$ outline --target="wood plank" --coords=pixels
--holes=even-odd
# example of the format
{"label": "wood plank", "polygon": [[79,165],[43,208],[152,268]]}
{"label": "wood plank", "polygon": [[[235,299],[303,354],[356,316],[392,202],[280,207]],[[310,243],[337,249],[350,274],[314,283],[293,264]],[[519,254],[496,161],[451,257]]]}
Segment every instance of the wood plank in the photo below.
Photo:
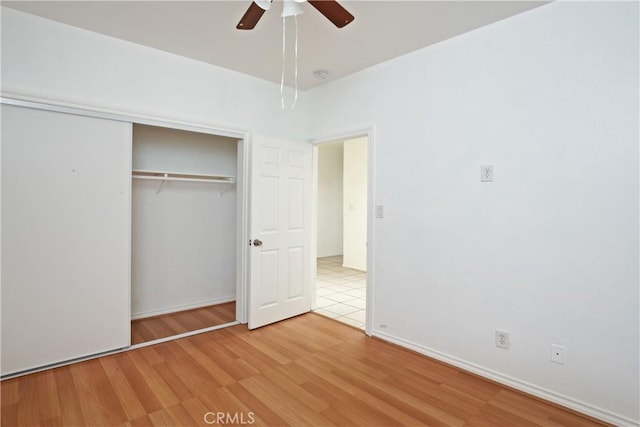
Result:
{"label": "wood plank", "polygon": [[385,413],[392,419],[406,425],[419,425],[423,423],[411,414],[399,410],[394,405],[371,394],[368,389],[362,388],[339,375],[335,375],[315,360],[311,359],[304,359],[296,362],[302,366],[315,372],[329,382],[353,398],[358,400],[372,408],[376,408],[380,411]]}
{"label": "wood plank", "polygon": [[2,405],[2,411],[0,411],[0,425],[7,426],[15,426],[20,425],[18,421],[18,411],[19,403],[8,403]]}
{"label": "wood plank", "polygon": [[404,390],[376,380],[356,372],[345,369],[335,370],[335,374],[363,390],[394,408],[399,410],[403,413],[420,420],[421,423],[432,426],[456,426],[461,427],[464,423],[464,417],[459,416],[455,416],[427,402],[418,399]]}
{"label": "wood plank", "polygon": [[[76,390],[71,372],[72,366],[65,366],[53,370],[56,380],[56,391],[61,408],[62,418],[61,425],[84,425],[87,423],[82,414],[80,403],[80,398],[76,392]],[[15,424],[6,424],[10,426]]]}
{"label": "wood plank", "polygon": [[156,346],[159,351],[163,353],[166,361],[166,368],[173,370],[177,378],[179,378],[194,396],[200,396],[222,387],[223,385],[213,373],[208,371],[195,360],[179,345],[175,341]]}
{"label": "wood plank", "polygon": [[182,426],[186,426],[197,425],[202,423],[202,418],[197,420],[191,416],[189,412],[182,403],[168,408],[167,407],[167,411],[175,421],[174,425]]}
{"label": "wood plank", "polygon": [[157,411],[148,415],[150,421],[154,427],[162,427],[179,425],[177,421],[171,414],[169,411],[163,408],[163,409]]}
{"label": "wood plank", "polygon": [[111,357],[115,358],[121,370],[136,393],[136,396],[143,406],[146,413],[150,413],[160,409],[162,405],[149,385],[145,380],[143,375],[137,368],[132,359],[134,359],[141,356],[142,352],[129,352],[110,356]]}
{"label": "wood plank", "polygon": [[228,385],[236,382],[237,381],[215,362],[214,359],[210,358],[191,342],[186,340],[180,340],[175,342],[200,366],[207,372],[212,375],[221,386]]}
{"label": "wood plank", "polygon": [[253,409],[241,400],[226,387],[223,388],[219,389],[214,393],[210,393],[203,399],[204,403],[208,405],[209,408],[212,408],[211,412],[225,412],[231,414],[232,418],[236,413],[238,417],[242,416],[243,420],[249,418],[249,414]]}
{"label": "wood plank", "polygon": [[400,373],[396,373],[387,377],[383,382],[404,390],[422,401],[423,401],[451,413],[461,413],[470,416],[477,414],[485,402],[477,399],[472,398],[465,394],[453,394],[448,390],[426,379],[413,375],[413,376]]}
{"label": "wood plank", "polygon": [[291,395],[279,387],[263,375],[257,375],[252,377],[241,380],[240,384],[252,394],[257,399],[261,401],[267,406],[273,409],[288,423],[295,426],[327,426],[332,425],[327,418],[316,412],[299,401],[292,399]]}
{"label": "wood plank", "polygon": [[113,389],[117,391],[116,395],[129,421],[146,415],[144,407],[138,398],[135,391],[125,376],[120,369],[115,358],[102,358],[100,361],[105,370],[106,374]]}
{"label": "wood plank", "polygon": [[318,376],[312,380],[302,386],[311,393],[321,398],[330,404],[330,409],[322,412],[325,414],[328,412],[334,412],[338,415],[324,415],[328,418],[349,420],[347,424],[353,423],[357,425],[374,426],[378,425],[385,426],[399,425],[402,424],[377,407],[372,407],[361,401],[352,397],[349,393]]}
{"label": "wood plank", "polygon": [[55,376],[52,370],[48,370],[40,373],[37,377],[36,384],[36,388],[38,392],[36,396],[36,405],[39,411],[38,416],[40,420],[49,420],[57,418],[61,415],[55,380]]}
{"label": "wood plank", "polygon": [[[259,371],[254,367],[239,358],[234,354],[228,351],[223,347],[216,345],[217,340],[207,339],[202,336],[199,336],[194,338],[193,343],[200,348],[203,353],[213,360],[231,377],[236,381],[258,373]],[[203,337],[200,341],[199,337]]]}
{"label": "wood plank", "polygon": [[182,405],[187,412],[194,421],[194,422],[186,424],[184,426],[195,425],[205,425],[204,418],[206,413],[212,411],[212,408],[210,408],[198,398],[192,398],[182,403]]}
{"label": "wood plank", "polygon": [[75,365],[70,369],[73,380],[74,389],[77,395],[83,417],[88,425],[108,425],[119,424],[127,421],[127,417],[116,395],[120,391],[115,391],[112,387],[101,364],[99,359],[88,360]]}
{"label": "wood plank", "polygon": [[30,382],[21,382],[19,385],[19,391],[20,399],[16,405],[15,405],[17,425],[35,425],[39,423],[38,414],[38,409],[36,405],[37,387],[37,378],[38,374],[36,373]]}
{"label": "wood plank", "polygon": [[569,427],[587,427],[600,425],[597,421],[590,419],[585,419],[582,417],[570,417],[568,413],[576,413],[571,410],[568,410],[555,404],[551,404],[537,397],[531,397],[510,389],[502,389],[496,396],[494,401],[503,402],[515,410],[521,410],[526,411],[531,414],[543,414],[549,418],[550,423],[557,423]]}
{"label": "wood plank", "polygon": [[258,425],[275,426],[284,426],[288,425],[284,418],[277,413],[275,408],[270,407],[266,405],[240,384],[237,383],[227,387],[230,393],[245,404],[247,407],[251,408],[251,411],[256,418]]}
{"label": "wood plank", "polygon": [[293,399],[297,400],[306,406],[319,413],[329,409],[329,405],[324,401],[318,398],[301,387],[276,370],[269,370],[264,373],[264,376],[270,380],[274,384],[289,394],[288,400]]}

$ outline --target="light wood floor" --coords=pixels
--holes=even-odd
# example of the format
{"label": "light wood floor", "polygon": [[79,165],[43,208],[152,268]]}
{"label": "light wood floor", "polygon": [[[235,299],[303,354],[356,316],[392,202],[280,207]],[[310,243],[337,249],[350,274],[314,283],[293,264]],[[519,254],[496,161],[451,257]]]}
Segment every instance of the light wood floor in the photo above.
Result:
{"label": "light wood floor", "polygon": [[158,316],[135,320],[131,321],[131,336],[132,344],[136,344],[147,342],[180,334],[232,322],[236,320],[236,306],[235,302],[230,302],[201,308],[189,310]]}
{"label": "light wood floor", "polygon": [[361,331],[315,314],[309,314],[251,331],[240,325],[8,380],[1,382],[2,426],[89,426],[108,425],[141,426],[205,425],[204,417],[214,421],[217,413],[222,413],[223,421],[249,422],[255,420],[255,425],[329,426],[334,425],[357,426],[425,425],[442,426],[590,426],[601,425],[573,413],[507,389],[388,343],[366,337]]}

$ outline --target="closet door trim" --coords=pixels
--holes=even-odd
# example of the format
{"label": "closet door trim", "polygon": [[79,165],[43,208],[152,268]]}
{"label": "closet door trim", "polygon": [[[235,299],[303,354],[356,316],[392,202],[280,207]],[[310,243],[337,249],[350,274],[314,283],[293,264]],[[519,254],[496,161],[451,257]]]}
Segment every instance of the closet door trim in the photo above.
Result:
{"label": "closet door trim", "polygon": [[241,139],[248,139],[249,131],[245,129],[237,129],[224,126],[203,124],[184,121],[176,118],[164,117],[155,117],[120,111],[110,110],[85,105],[66,103],[65,102],[33,97],[27,97],[19,95],[8,95],[3,93],[0,99],[0,103],[10,105],[26,107],[42,110],[52,111],[97,118],[128,122],[139,124],[203,133],[226,137]]}

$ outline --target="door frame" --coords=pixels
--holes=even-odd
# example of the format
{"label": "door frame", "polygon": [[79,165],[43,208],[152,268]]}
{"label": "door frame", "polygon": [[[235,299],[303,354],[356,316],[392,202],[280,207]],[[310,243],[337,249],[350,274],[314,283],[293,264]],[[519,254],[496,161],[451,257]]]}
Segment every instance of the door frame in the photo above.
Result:
{"label": "door frame", "polygon": [[[313,145],[312,156],[313,169],[312,180],[312,204],[311,219],[312,223],[311,258],[311,271],[313,279],[317,279],[317,245],[318,241],[317,234],[318,219],[317,214],[318,184],[318,147],[323,144],[363,137],[367,138],[367,230],[367,261],[365,334],[371,337],[374,320],[374,314],[372,308],[374,303],[375,283],[375,210],[375,137],[376,129],[375,124],[331,133],[307,141]],[[316,286],[312,286],[311,293],[312,301],[315,301]]]}

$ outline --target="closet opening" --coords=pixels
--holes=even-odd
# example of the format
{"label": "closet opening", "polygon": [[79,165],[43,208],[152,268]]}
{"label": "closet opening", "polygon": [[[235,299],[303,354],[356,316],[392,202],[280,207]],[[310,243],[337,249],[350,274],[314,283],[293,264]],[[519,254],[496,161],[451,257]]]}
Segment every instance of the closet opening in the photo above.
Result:
{"label": "closet opening", "polygon": [[242,283],[238,244],[242,226],[242,189],[238,184],[243,168],[243,141],[234,138],[185,130],[146,125],[133,123],[131,250],[131,345],[147,343],[197,331],[237,324],[241,307],[236,307],[236,297]]}

